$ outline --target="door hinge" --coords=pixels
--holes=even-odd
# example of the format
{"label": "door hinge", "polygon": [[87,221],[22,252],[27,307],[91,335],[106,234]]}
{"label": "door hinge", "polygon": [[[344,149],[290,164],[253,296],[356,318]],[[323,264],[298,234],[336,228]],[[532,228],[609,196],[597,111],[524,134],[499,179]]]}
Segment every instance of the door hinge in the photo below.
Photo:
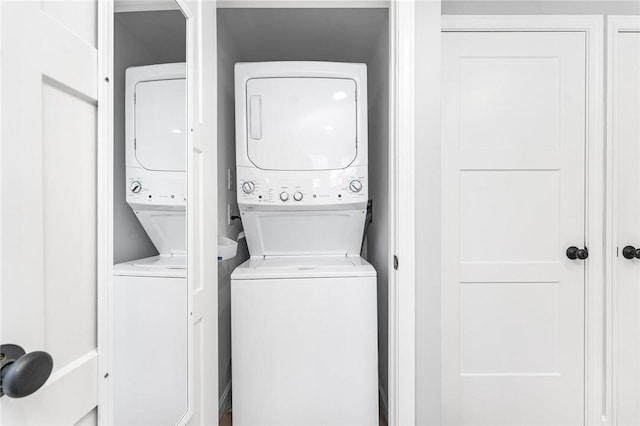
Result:
{"label": "door hinge", "polygon": [[394,255],[393,260],[393,264],[394,270],[398,270],[399,263],[397,255]]}

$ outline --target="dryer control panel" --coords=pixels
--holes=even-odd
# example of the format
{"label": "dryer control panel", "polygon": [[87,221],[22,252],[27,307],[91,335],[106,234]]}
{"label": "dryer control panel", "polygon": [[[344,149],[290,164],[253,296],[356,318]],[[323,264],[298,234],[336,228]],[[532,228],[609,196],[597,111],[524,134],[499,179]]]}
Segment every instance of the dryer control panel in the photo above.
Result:
{"label": "dryer control panel", "polygon": [[144,205],[149,206],[165,207],[171,209],[175,207],[185,208],[186,204],[186,173],[182,172],[152,172],[141,168],[127,167],[126,192],[126,199],[128,203],[138,206]]}
{"label": "dryer control panel", "polygon": [[341,204],[366,203],[368,196],[368,179],[366,166],[345,168],[341,170],[284,172],[285,171],[268,171],[244,167],[238,167],[237,174],[238,178],[237,182],[238,200],[239,205],[254,205],[286,207],[298,207],[337,206]]}

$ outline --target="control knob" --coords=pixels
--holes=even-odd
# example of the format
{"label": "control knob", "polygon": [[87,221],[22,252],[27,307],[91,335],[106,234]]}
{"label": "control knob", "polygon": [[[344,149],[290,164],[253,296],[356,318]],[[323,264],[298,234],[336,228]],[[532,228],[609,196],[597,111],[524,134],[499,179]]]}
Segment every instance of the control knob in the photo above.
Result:
{"label": "control knob", "polygon": [[361,182],[358,180],[352,180],[349,184],[349,188],[351,191],[356,193],[361,191],[363,186]]}
{"label": "control knob", "polygon": [[242,191],[246,194],[250,194],[255,190],[255,186],[254,182],[250,181],[244,181],[242,185]]}
{"label": "control knob", "polygon": [[289,194],[286,192],[282,192],[281,191],[280,196],[281,201],[286,202],[289,198]]}
{"label": "control knob", "polygon": [[141,182],[136,180],[136,181],[131,182],[129,188],[132,192],[136,194],[141,192],[142,188],[142,186]]}
{"label": "control knob", "polygon": [[294,193],[293,197],[295,201],[301,201],[303,198],[303,194],[299,191],[295,193]]}

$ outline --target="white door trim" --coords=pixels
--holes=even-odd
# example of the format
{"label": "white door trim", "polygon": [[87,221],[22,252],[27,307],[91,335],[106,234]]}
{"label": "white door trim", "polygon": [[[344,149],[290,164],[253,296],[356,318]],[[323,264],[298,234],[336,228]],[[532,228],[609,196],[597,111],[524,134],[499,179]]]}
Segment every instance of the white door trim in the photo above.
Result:
{"label": "white door trim", "polygon": [[617,374],[624,374],[616,363],[618,338],[615,326],[618,320],[615,310],[615,304],[617,276],[617,263],[618,249],[617,242],[618,224],[616,219],[617,215],[617,180],[616,141],[617,130],[614,126],[614,107],[615,98],[614,63],[618,47],[618,34],[626,32],[640,32],[640,16],[609,16],[607,22],[607,108],[606,117],[607,121],[606,136],[606,214],[605,232],[606,238],[605,261],[607,266],[605,279],[606,297],[606,334],[611,337],[607,339],[606,354],[607,360],[606,364],[608,373],[605,377],[607,413],[608,424],[618,424]]}
{"label": "white door trim", "polygon": [[111,351],[113,339],[111,323],[112,315],[113,252],[114,228],[114,138],[113,129],[114,112],[113,107],[114,97],[113,88],[114,44],[114,0],[98,1],[98,98],[97,195],[97,314],[98,388],[98,424],[105,425],[113,424],[112,409],[113,392],[109,375],[113,360]]}
{"label": "white door trim", "polygon": [[[388,425],[394,426],[415,424],[416,407],[415,350],[415,269],[416,265],[415,238],[415,25],[415,0],[392,1],[389,9],[390,51],[390,141],[389,164],[390,236],[388,330],[389,369],[388,386]],[[398,257],[398,270],[394,269],[394,255]]]}
{"label": "white door trim", "polygon": [[585,424],[592,425],[608,424],[609,420],[606,383],[610,368],[610,361],[603,350],[606,341],[605,328],[605,318],[604,253],[605,247],[603,227],[605,219],[604,163],[603,158],[605,151],[603,132],[604,127],[603,80],[604,33],[603,16],[529,16],[511,15],[498,16],[490,15],[485,16],[447,15],[442,17],[442,31],[561,31],[582,32],[586,35],[587,57],[587,90],[586,167],[587,173],[585,246],[589,248],[589,260],[586,264],[585,319]]}

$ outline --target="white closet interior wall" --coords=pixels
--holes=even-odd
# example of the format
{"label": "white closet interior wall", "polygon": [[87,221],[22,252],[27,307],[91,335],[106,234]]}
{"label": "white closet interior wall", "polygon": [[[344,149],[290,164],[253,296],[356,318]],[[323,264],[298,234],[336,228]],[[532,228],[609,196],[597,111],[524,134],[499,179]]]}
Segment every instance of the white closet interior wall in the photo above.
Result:
{"label": "white closet interior wall", "polygon": [[186,57],[186,20],[179,10],[165,11],[121,12],[114,15],[114,242],[114,264],[132,260],[157,255],[157,251],[126,201],[125,174],[125,71],[127,67],[176,62],[184,62]]}
{"label": "white closet interior wall", "polygon": [[[387,390],[387,292],[389,252],[388,247],[388,183],[389,144],[388,137],[389,109],[389,57],[388,12],[386,8],[360,9],[304,8],[298,9],[220,8],[218,12],[218,194],[219,233],[234,238],[240,229],[237,220],[227,225],[227,204],[234,214],[238,214],[235,186],[227,190],[227,169],[235,170],[235,143],[233,65],[237,62],[282,61],[325,61],[366,63],[368,68],[369,164],[370,197],[373,201],[373,222],[369,229],[364,255],[378,272],[379,375],[383,391]],[[219,264],[219,378],[220,395],[223,397],[231,378],[230,315],[230,275],[234,268],[249,256],[244,247],[235,259]],[[220,400],[221,409],[225,410],[229,402]]]}

